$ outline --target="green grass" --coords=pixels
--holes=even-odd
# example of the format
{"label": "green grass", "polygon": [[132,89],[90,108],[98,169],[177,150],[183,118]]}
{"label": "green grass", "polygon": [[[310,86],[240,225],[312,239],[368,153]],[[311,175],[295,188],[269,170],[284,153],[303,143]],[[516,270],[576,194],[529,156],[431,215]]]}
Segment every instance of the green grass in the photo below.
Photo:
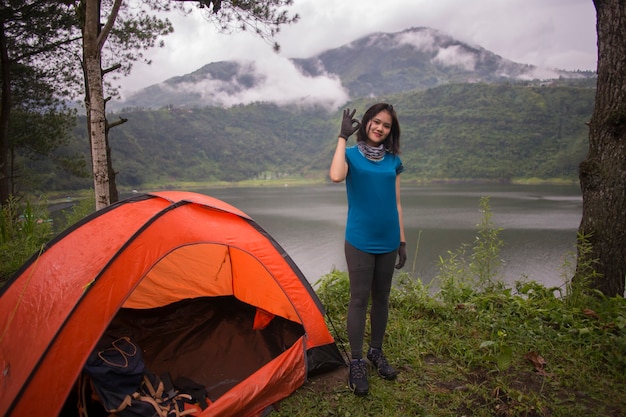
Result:
{"label": "green grass", "polygon": [[[558,288],[547,288],[536,282],[517,282],[512,289],[497,280],[499,230],[491,222],[488,200],[481,200],[484,215],[474,246],[465,246],[440,261],[440,274],[432,286],[427,286],[403,273],[397,274],[390,300],[390,313],[384,349],[388,358],[400,371],[398,380],[390,382],[370,374],[370,394],[363,398],[351,394],[345,379],[321,382],[326,376],[315,377],[280,404],[278,416],[564,416],[626,416],[626,301],[620,297],[608,299],[586,288],[583,279],[576,285],[569,282]],[[334,271],[316,283],[317,292],[327,310],[327,321],[343,353],[349,351],[345,326],[349,289],[346,272]],[[580,244],[584,251],[586,239],[580,237]]]}
{"label": "green grass", "polygon": [[[431,289],[400,274],[390,300],[391,306],[385,349],[388,359],[402,371],[397,381],[390,382],[370,375],[370,395],[364,399],[354,396],[342,380],[329,389],[315,390],[315,378],[280,404],[280,416],[361,416],[365,415],[410,416],[626,416],[626,333],[626,302],[621,298],[608,299],[590,295],[573,305],[552,290],[534,282],[518,283],[514,289],[467,290],[463,300],[448,299],[440,292],[431,295]],[[344,350],[349,351],[343,326],[348,302],[347,274],[336,271],[322,278],[318,289],[337,339]]]}

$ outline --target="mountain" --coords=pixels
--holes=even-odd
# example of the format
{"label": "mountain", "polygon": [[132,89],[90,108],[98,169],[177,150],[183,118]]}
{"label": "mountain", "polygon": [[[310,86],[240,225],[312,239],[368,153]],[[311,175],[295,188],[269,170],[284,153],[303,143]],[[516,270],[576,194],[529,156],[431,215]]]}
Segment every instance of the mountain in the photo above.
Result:
{"label": "mountain", "polygon": [[218,106],[222,107],[259,102],[267,102],[281,105],[297,103],[322,105],[331,108],[337,108],[349,100],[361,97],[381,97],[400,92],[419,91],[445,84],[483,82],[488,83],[566,78],[571,79],[593,77],[593,73],[552,70],[513,62],[480,47],[467,44],[431,28],[419,27],[393,33],[374,33],[342,46],[305,59],[284,59],[274,56],[263,62],[227,61],[211,63],[189,74],[174,77],[136,92],[122,102],[108,104],[109,110],[133,107],[142,108]]}
{"label": "mountain", "polygon": [[[308,59],[297,59],[293,62],[307,75],[315,76],[324,73],[336,74],[353,97],[381,96],[393,93],[428,89],[442,84],[474,82],[495,82],[499,81],[540,78],[541,69],[533,66],[515,63],[477,46],[472,46],[433,29],[423,27],[410,29],[396,33],[375,33],[338,48],[327,51]],[[543,75],[554,79],[567,73],[543,71]]]}
{"label": "mountain", "polygon": [[[507,60],[480,47],[469,45],[429,28],[415,28],[393,34],[377,33],[306,59],[287,59],[276,55],[254,62],[219,62],[209,64],[192,73],[172,78],[138,92],[108,116],[111,121],[118,116],[128,121],[109,131],[112,159],[118,186],[137,188],[173,183],[201,181],[236,181],[290,177],[324,179],[334,150],[343,107],[357,108],[357,118],[373,102],[383,100],[393,103],[402,126],[402,159],[406,168],[402,178],[406,181],[459,180],[483,180],[507,182],[514,178],[576,178],[578,166],[588,149],[588,122],[594,106],[596,76],[589,72],[548,71]],[[88,188],[91,180],[63,174],[53,175],[51,165],[38,162],[34,169],[38,174],[38,185],[45,190]],[[85,120],[83,116],[78,123],[75,139],[58,159],[76,154],[89,155]],[[85,166],[91,165],[86,156]]]}

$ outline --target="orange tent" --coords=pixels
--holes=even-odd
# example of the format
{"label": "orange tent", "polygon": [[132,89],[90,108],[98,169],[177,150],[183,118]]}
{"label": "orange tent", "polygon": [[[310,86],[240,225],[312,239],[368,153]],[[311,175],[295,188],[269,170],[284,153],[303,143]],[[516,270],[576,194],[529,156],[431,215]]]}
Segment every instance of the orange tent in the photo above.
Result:
{"label": "orange tent", "polygon": [[187,377],[207,387],[212,402],[201,416],[257,416],[268,412],[273,404],[294,392],[310,375],[345,364],[325,323],[323,308],[313,289],[298,268],[276,241],[246,214],[223,201],[197,193],[169,191],[139,195],[112,205],[89,216],[49,242],[42,252],[30,259],[0,292],[0,416],[58,416],[74,389],[88,356],[106,330],[112,327],[132,333],[144,351],[146,366],[155,372]]}

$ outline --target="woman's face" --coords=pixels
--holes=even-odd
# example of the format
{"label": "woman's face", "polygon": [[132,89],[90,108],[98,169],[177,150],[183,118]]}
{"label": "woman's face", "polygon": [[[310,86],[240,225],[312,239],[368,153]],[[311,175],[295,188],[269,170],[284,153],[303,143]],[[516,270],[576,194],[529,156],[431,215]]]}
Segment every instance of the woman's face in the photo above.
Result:
{"label": "woman's face", "polygon": [[392,118],[390,113],[384,110],[377,114],[368,122],[366,130],[367,136],[367,144],[371,146],[379,146],[388,136],[391,130],[392,124]]}

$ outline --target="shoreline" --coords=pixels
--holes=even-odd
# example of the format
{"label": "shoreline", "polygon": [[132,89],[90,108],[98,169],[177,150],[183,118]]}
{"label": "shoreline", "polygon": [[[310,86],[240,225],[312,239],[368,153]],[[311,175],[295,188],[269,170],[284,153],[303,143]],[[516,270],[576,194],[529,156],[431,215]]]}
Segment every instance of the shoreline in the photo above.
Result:
{"label": "shoreline", "polygon": [[[279,179],[248,180],[235,182],[217,181],[187,181],[146,184],[138,188],[123,186],[118,188],[119,194],[148,193],[152,191],[177,190],[195,191],[201,189],[214,189],[258,187],[280,188],[294,186],[300,187],[320,185],[334,185],[326,178],[313,178],[288,177]],[[504,181],[502,180],[471,178],[467,179],[441,178],[431,179],[406,178],[402,181],[402,185],[422,186],[444,184],[465,184],[478,185],[482,184],[517,185],[579,185],[579,179],[563,178],[552,178],[548,179],[534,178],[517,178]],[[74,199],[82,199],[91,197],[93,190],[84,189],[73,191],[55,191],[49,195],[48,204],[58,204],[62,202],[68,202]]]}

